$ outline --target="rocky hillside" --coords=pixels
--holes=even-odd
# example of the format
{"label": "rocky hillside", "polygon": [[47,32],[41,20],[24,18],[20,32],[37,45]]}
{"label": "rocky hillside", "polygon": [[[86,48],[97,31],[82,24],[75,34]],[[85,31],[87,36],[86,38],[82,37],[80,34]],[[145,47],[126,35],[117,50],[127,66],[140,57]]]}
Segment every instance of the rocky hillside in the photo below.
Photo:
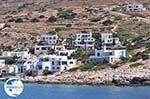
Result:
{"label": "rocky hillside", "polygon": [[23,47],[30,47],[30,48],[36,44],[39,40],[41,35],[44,34],[49,34],[53,32],[57,32],[60,36],[60,37],[67,38],[71,34],[78,33],[76,32],[88,31],[101,33],[104,32],[122,33],[122,32],[141,35],[146,37],[149,34],[150,30],[150,22],[148,21],[150,18],[150,12],[149,10],[145,12],[139,12],[132,14],[131,12],[130,14],[124,13],[124,5],[130,3],[139,3],[143,4],[149,2],[149,0],[1,0],[0,3],[0,22],[3,23],[3,22],[7,23],[5,27],[6,28],[1,29],[0,32],[0,45],[1,49],[10,50],[16,49]]}

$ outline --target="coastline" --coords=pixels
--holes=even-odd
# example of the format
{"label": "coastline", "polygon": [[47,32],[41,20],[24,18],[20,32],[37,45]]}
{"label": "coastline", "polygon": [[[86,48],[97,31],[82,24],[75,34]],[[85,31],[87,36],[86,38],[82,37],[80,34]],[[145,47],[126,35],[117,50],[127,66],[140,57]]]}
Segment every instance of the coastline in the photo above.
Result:
{"label": "coastline", "polygon": [[45,76],[39,75],[35,77],[27,76],[7,76],[3,78],[0,78],[0,81],[5,81],[9,78],[13,77],[17,77],[18,78],[25,83],[29,83],[46,84],[64,84],[69,85],[67,84],[74,85],[98,85],[123,86],[150,86],[150,69],[149,60],[146,60],[147,64],[146,64],[143,66],[141,66],[134,68],[129,67],[129,64],[124,65],[119,67],[115,69],[109,68],[98,71],[74,71],[70,72],[68,71],[60,73],[56,73],[49,75]]}

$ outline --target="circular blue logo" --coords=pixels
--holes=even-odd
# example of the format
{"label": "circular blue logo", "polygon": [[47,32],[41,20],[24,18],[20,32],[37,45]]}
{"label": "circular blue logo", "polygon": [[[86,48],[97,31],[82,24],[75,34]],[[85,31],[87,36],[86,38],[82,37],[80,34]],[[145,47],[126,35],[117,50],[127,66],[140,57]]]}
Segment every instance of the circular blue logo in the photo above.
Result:
{"label": "circular blue logo", "polygon": [[7,95],[11,96],[12,97],[16,97],[20,95],[23,91],[23,89],[24,87],[22,82],[17,78],[11,78],[7,80],[4,85],[4,89]]}

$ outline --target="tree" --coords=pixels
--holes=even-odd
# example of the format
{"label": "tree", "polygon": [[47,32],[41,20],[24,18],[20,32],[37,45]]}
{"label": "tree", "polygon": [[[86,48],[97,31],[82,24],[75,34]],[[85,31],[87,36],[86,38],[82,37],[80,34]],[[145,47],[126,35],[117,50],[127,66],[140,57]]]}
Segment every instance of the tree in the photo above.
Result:
{"label": "tree", "polygon": [[32,21],[30,22],[38,22],[40,21],[36,18],[34,18],[30,20]]}
{"label": "tree", "polygon": [[57,21],[57,18],[55,16],[51,16],[50,18],[49,16],[48,22],[51,22],[52,23]]}
{"label": "tree", "polygon": [[23,19],[21,18],[19,18],[14,21],[17,23],[22,23],[23,21]]}

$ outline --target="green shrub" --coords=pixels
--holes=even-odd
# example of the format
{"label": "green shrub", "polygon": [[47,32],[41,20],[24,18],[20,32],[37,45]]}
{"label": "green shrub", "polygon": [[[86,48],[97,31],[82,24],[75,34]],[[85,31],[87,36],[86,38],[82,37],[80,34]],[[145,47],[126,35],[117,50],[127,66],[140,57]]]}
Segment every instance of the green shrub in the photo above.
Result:
{"label": "green shrub", "polygon": [[56,27],[55,30],[57,32],[63,31],[67,31],[71,29],[67,27]]}
{"label": "green shrub", "polygon": [[93,18],[92,17],[91,22],[97,22],[103,19],[105,17],[102,16],[98,16],[100,17]]}
{"label": "green shrub", "polygon": [[115,16],[114,19],[116,21],[121,21],[122,20],[122,16]]}
{"label": "green shrub", "polygon": [[33,36],[38,36],[39,34],[35,32],[29,33]]}
{"label": "green shrub", "polygon": [[21,18],[19,18],[14,21],[17,23],[22,23],[23,21],[23,19]]}
{"label": "green shrub", "polygon": [[34,22],[38,22],[40,21],[36,18],[34,18],[30,20],[32,21],[30,22],[36,23]]}
{"label": "green shrub", "polygon": [[48,22],[51,22],[52,23],[57,21],[57,18],[54,16],[52,16],[48,18]]}
{"label": "green shrub", "polygon": [[48,34],[51,35],[55,35],[57,33],[54,31],[49,31]]}
{"label": "green shrub", "polygon": [[73,25],[69,24],[66,24],[66,27],[71,27]]}
{"label": "green shrub", "polygon": [[134,63],[129,66],[131,67],[136,67],[144,65],[143,63]]}

